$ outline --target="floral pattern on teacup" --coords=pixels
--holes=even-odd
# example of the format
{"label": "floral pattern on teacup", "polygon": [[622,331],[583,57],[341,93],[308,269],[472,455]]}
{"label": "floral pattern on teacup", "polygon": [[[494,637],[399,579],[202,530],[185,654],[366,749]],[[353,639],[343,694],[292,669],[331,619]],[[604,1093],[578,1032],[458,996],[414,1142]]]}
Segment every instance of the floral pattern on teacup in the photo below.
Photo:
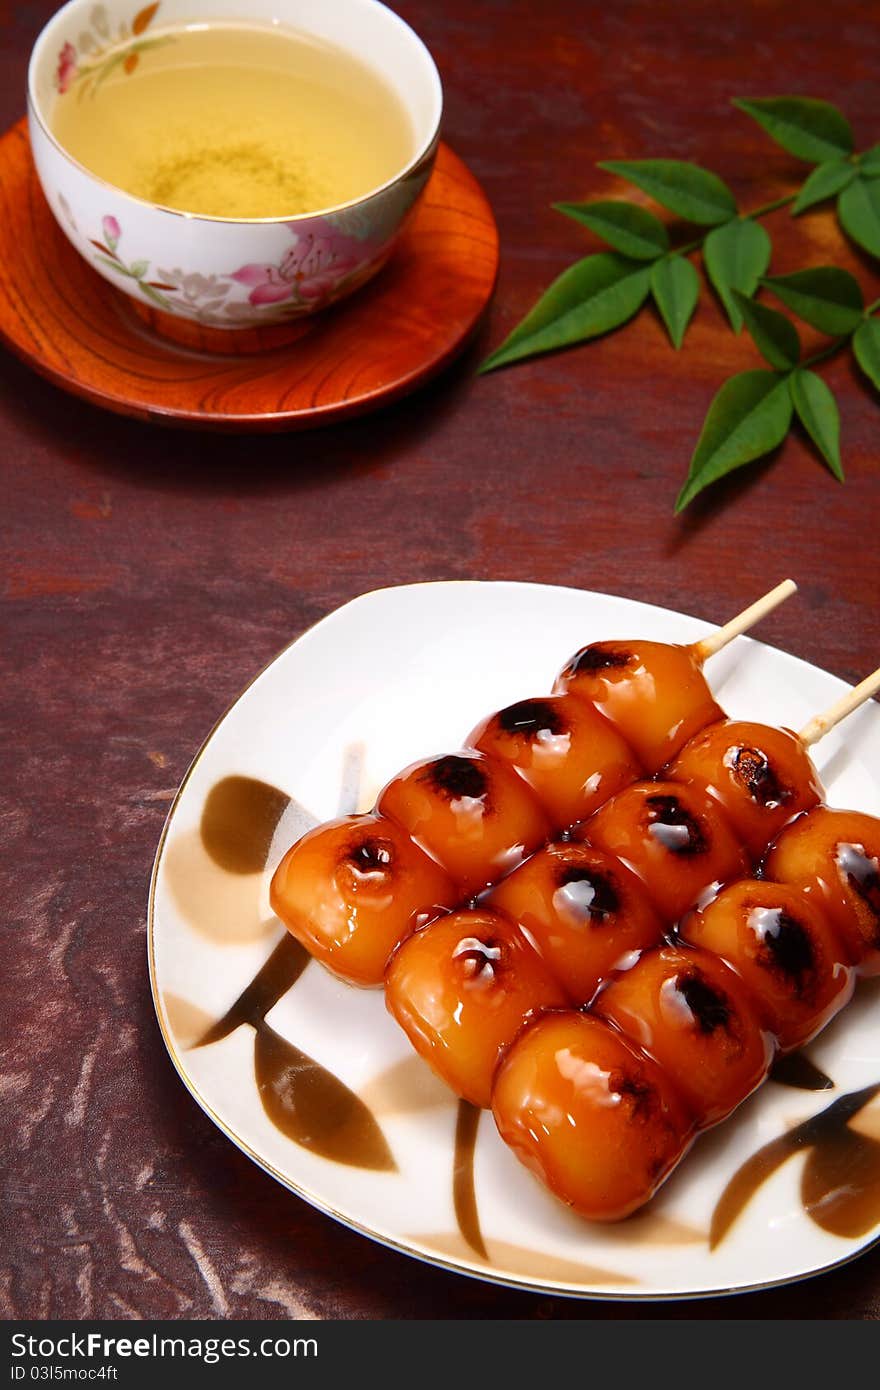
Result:
{"label": "floral pattern on teacup", "polygon": [[63,96],[76,84],[78,97],[94,93],[103,81],[120,67],[128,76],[136,69],[142,52],[172,41],[169,36],[153,39],[140,38],[152,22],[160,6],[159,0],[136,12],[130,26],[123,20],[116,36],[112,36],[109,18],[103,5],[95,5],[89,16],[90,28],[78,34],[76,44],[68,40],[59,51],[55,80],[58,93]]}
{"label": "floral pattern on teacup", "polygon": [[[372,276],[386,260],[394,244],[395,236],[350,236],[329,216],[311,220],[305,227],[300,221],[283,224],[293,237],[293,243],[276,262],[249,262],[232,271],[208,274],[176,267],[167,270],[160,266],[150,275],[150,258],[124,259],[118,248],[124,232],[117,217],[109,213],[102,216],[100,237],[88,238],[98,265],[134,283],[138,292],[157,308],[213,326],[232,328],[280,322],[308,314],[342,298]],[[56,196],[74,232],[76,227],[70,207],[60,192]]]}
{"label": "floral pattern on teacup", "polygon": [[114,215],[105,215],[102,220],[102,240],[92,239],[96,260],[119,275],[135,280],[144,296],[159,308],[170,311],[174,307],[163,292],[175,290],[175,285],[155,279],[146,279],[150,266],[150,260],[139,259],[126,264],[116,249],[122,235],[120,224]]}
{"label": "floral pattern on teacup", "polygon": [[78,70],[76,50],[71,42],[65,42],[59,54],[56,75],[56,84],[59,94],[65,94],[76,77]]}
{"label": "floral pattern on teacup", "polygon": [[332,228],[320,233],[298,231],[295,224],[288,224],[296,240],[278,264],[248,263],[232,273],[230,278],[249,288],[248,301],[255,306],[290,302],[314,306],[329,299],[346,279],[360,267],[364,259],[364,244]]}

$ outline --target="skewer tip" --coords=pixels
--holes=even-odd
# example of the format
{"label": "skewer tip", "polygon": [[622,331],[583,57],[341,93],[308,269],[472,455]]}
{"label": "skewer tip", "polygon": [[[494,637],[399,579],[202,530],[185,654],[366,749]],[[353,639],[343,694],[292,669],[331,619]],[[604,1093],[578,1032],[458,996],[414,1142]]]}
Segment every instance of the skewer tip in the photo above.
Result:
{"label": "skewer tip", "polygon": [[804,747],[808,748],[820,740],[833,728],[880,691],[880,667],[852,689],[848,691],[823,712],[813,717],[800,731],[798,737]]}
{"label": "skewer tip", "polygon": [[797,583],[788,577],[759,599],[733,618],[716,632],[692,645],[692,650],[700,665],[721,650],[733,640],[756,624],[797,591]]}

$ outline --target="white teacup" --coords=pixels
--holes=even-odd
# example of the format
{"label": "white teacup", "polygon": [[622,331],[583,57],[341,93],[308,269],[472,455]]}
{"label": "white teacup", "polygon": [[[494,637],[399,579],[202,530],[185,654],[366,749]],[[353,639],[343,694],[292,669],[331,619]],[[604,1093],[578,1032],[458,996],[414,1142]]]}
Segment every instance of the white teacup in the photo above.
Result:
{"label": "white teacup", "polygon": [[86,170],[62,147],[50,129],[49,114],[54,100],[76,100],[71,88],[78,69],[100,60],[101,51],[118,44],[120,33],[137,41],[131,27],[144,8],[137,0],[71,0],[45,26],[33,48],[28,77],[28,118],[34,158],[42,189],[65,235],[99,274],[142,306],[215,328],[238,329],[282,325],[335,302],[369,280],[386,261],[431,172],[439,136],[443,89],[434,62],[422,42],[398,16],[376,0],[246,0],[161,0],[148,19],[153,28],[209,21],[276,23],[323,40],[366,62],[393,90],[409,116],[414,136],[414,156],[389,181],[359,199],[316,215],[266,219],[221,218],[181,213],[134,197]]}

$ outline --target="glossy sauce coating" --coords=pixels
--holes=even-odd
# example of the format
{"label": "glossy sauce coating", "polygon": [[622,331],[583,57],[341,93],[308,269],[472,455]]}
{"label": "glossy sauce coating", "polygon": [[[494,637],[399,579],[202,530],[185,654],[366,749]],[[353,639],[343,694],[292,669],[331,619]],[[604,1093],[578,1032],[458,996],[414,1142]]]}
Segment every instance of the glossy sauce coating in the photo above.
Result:
{"label": "glossy sauce coating", "polygon": [[555,695],[516,703],[481,722],[470,735],[466,744],[503,761],[525,779],[546,811],[549,820],[555,829],[562,829],[590,815],[602,802],[644,774],[631,748],[613,726],[584,701],[570,695]]}
{"label": "glossy sauce coating", "polygon": [[746,984],[726,965],[707,951],[667,946],[645,952],[635,965],[616,976],[598,996],[592,1012],[614,1023],[624,1035],[655,1059],[686,1102],[699,1128],[720,1122],[766,1078],[774,1049],[753,1008]]}
{"label": "glossy sauce coating", "polygon": [[307,833],[285,854],[271,881],[270,905],[290,931],[317,960],[348,981],[361,985],[381,985],[389,955],[415,928],[456,905],[460,895],[449,877],[440,866],[422,852],[398,826],[373,813],[334,820]]}
{"label": "glossy sauce coating", "polygon": [[660,942],[663,927],[639,880],[617,860],[584,843],[559,843],[539,851],[492,890],[487,901],[518,922],[531,937],[570,999],[577,1006],[588,1004],[602,980],[631,953]]}
{"label": "glossy sauce coating", "polygon": [[390,962],[386,977],[386,1005],[415,1048],[458,1095],[480,1107],[490,1106],[493,1077],[501,1057],[527,1019],[546,1008],[560,1008],[567,1003],[566,996],[533,946],[513,923],[491,910],[456,911],[409,937]]}
{"label": "glossy sauce coating", "polygon": [[863,975],[880,974],[880,820],[865,814],[821,806],[805,814],[785,829],[769,852],[764,867],[765,878],[799,887],[823,909],[847,950],[851,961]]}
{"label": "glossy sauce coating", "polygon": [[815,768],[799,738],[788,730],[742,721],[725,720],[707,727],[688,742],[663,773],[669,779],[693,782],[718,800],[738,837],[756,860],[762,857],[768,846],[794,816],[821,803],[824,793]]}
{"label": "glossy sauce coating", "polygon": [[715,883],[721,884],[742,876],[747,870],[749,860],[715,801],[697,787],[688,784],[660,781],[638,783],[618,794],[575,832],[575,836],[620,859],[640,876],[657,911],[667,924],[672,924]]}
{"label": "glossy sauce coating", "polygon": [[764,1025],[772,1032],[781,1051],[789,1051],[806,1043],[850,1000],[855,974],[846,963],[846,951],[821,908],[799,889],[767,881],[743,880],[723,888],[714,900],[685,919],[680,932],[684,940],[709,951],[728,962],[744,980]]}
{"label": "glossy sauce coating", "polygon": [[606,641],[593,644],[580,650],[559,674],[554,690],[571,692],[595,706],[619,730],[649,774],[657,772],[674,757],[688,740],[709,724],[724,718],[724,713],[714,699],[702,672],[700,661],[690,647],[639,640],[634,642]]}
{"label": "glossy sauce coating", "polygon": [[646,1202],[684,1153],[692,1132],[692,1121],[663,1070],[601,1020],[574,1012],[547,1015],[526,1028],[508,1052],[498,1072],[493,1097],[493,1113],[501,1137],[554,1194],[588,1220],[620,1220]]}
{"label": "glossy sauce coating", "polygon": [[392,819],[444,867],[457,884],[462,897],[473,896],[508,873],[550,836],[550,825],[534,795],[519,776],[503,764],[478,752],[468,751],[415,763],[386,785],[377,802],[377,810]]}

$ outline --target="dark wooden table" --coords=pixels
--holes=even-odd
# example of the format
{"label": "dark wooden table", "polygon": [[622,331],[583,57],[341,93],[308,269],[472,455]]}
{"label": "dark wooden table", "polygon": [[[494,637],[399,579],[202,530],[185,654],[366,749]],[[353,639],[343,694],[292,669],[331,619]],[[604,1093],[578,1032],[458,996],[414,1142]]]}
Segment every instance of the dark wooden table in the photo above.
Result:
{"label": "dark wooden table", "polygon": [[[152,1015],[145,961],[145,907],[150,864],[168,804],[198,742],[255,670],[310,623],[353,596],[380,585],[447,577],[531,579],[605,590],[718,619],[789,573],[802,592],[761,629],[764,638],[853,681],[880,661],[877,544],[880,498],[878,405],[843,357],[826,371],[841,400],[848,484],[835,485],[801,437],[792,437],[769,463],[742,472],[676,521],[671,507],[703,414],[717,384],[735,368],[758,365],[746,338],[732,339],[714,302],[703,303],[687,349],[676,359],[654,317],[587,348],[478,380],[475,364],[590,238],[550,209],[551,200],[623,193],[595,159],[675,154],[714,163],[749,207],[792,187],[802,169],[728,105],[732,95],[804,91],[843,103],[862,147],[880,139],[876,93],[880,37],[873,6],[853,0],[685,0],[657,2],[402,0],[399,7],[432,47],[447,87],[446,137],[483,181],[501,224],[502,270],[495,303],[474,346],[441,380],[381,414],[318,434],[255,439],[163,431],[104,414],[53,389],[6,354],[0,357],[5,616],[2,762],[3,985],[8,998],[2,1067],[6,1202],[0,1299],[6,1316],[645,1317],[658,1306],[582,1303],[515,1293],[441,1273],[375,1246],[311,1210],[253,1167],[204,1117],[174,1075]],[[880,1248],[855,1263],[791,1289],[661,1309],[665,1316],[880,1317]],[[875,266],[843,246],[824,212],[792,223],[785,210],[770,218],[780,271],[842,254],[874,298],[880,291]],[[0,8],[0,114],[4,127],[22,114],[27,51],[53,4],[35,0]]]}

